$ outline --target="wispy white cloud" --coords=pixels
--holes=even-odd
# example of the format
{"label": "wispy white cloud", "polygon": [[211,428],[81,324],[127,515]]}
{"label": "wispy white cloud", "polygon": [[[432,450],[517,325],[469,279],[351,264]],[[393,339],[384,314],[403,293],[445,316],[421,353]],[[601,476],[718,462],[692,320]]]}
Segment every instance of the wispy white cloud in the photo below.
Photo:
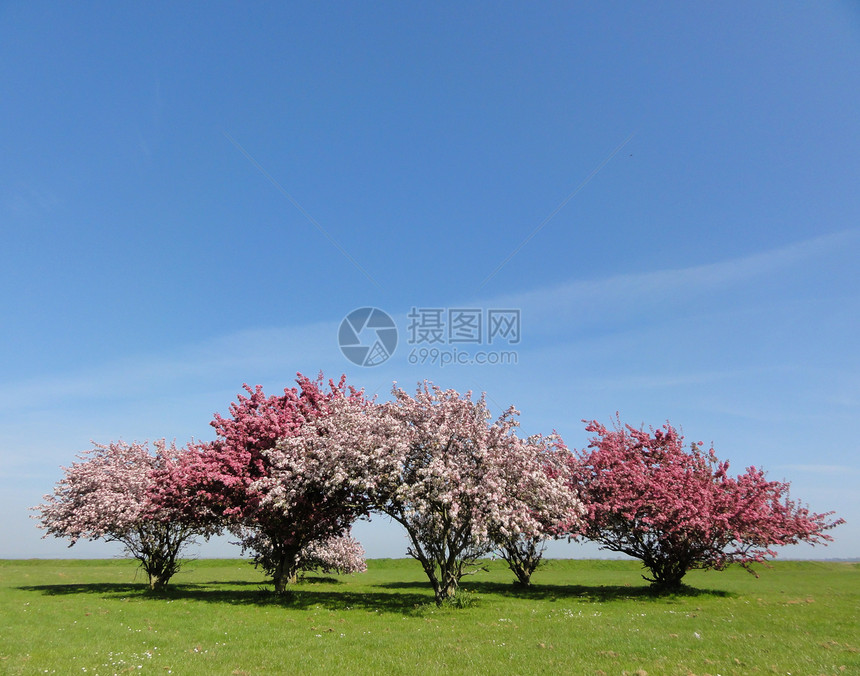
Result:
{"label": "wispy white cloud", "polygon": [[670,299],[674,302],[693,300],[715,291],[728,291],[803,266],[811,265],[816,260],[857,247],[860,242],[860,230],[855,229],[822,236],[755,254],[708,264],[677,268],[668,268],[591,280],[579,280],[556,286],[495,298],[492,303],[501,307],[527,308],[529,321],[539,327],[557,326],[574,317],[579,324],[587,324],[597,319],[658,308]]}

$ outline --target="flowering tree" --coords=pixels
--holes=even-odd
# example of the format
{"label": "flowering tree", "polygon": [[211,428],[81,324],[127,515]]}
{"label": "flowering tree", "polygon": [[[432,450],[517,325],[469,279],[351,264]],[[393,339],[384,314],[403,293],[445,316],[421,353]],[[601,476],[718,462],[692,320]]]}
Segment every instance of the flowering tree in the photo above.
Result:
{"label": "flowering tree", "polygon": [[300,568],[304,571],[319,570],[326,573],[348,574],[366,572],[367,568],[365,557],[365,551],[359,542],[348,533],[319,542],[313,542],[302,550],[300,557]]}
{"label": "flowering tree", "polygon": [[713,449],[703,451],[701,441],[684,450],[683,439],[670,424],[650,433],[620,424],[612,432],[593,420],[585,429],[597,435],[574,463],[574,474],[589,514],[580,529],[571,529],[609,549],[640,559],[652,574],[645,579],[662,588],[677,588],[688,569],[722,569],[735,561],[751,571],[748,564],[776,556],[773,547],[801,542],[822,543],[833,539],[824,532],[844,521],[827,519],[834,513],[815,514],[788,498],[789,484],[766,480],[764,473],[753,466],[737,477],[728,476],[728,463],[718,461]]}
{"label": "flowering tree", "polygon": [[299,374],[297,380],[299,388],[285,388],[283,396],[266,396],[260,386],[252,389],[246,385],[247,396],[240,395],[230,408],[230,417],[215,416],[211,424],[219,436],[214,442],[199,445],[177,473],[183,477],[173,483],[177,490],[165,498],[167,503],[180,505],[186,519],[225,526],[239,539],[244,551],[252,552],[255,563],[274,579],[276,592],[284,593],[287,584],[295,580],[301,565],[301,551],[310,545],[344,533],[359,512],[338,483],[338,467],[323,454],[305,455],[305,448],[298,444],[277,449],[278,442],[297,436],[305,425],[328,415],[330,405],[339,400],[362,399],[361,393],[346,388],[343,377],[338,383],[329,380],[327,392],[320,377],[311,380]]}
{"label": "flowering tree", "polygon": [[[563,481],[554,479],[533,461],[541,444],[523,441],[514,434],[516,410],[512,407],[491,423],[484,396],[476,401],[453,390],[444,391],[426,382],[412,397],[394,386],[394,402],[379,405],[363,422],[374,430],[364,438],[365,454],[375,466],[375,480],[366,482],[375,507],[405,527],[410,543],[407,553],[420,562],[432,586],[437,604],[455,595],[462,577],[477,570],[477,559],[494,549],[493,536],[514,538],[539,532],[537,512],[547,504],[557,505],[552,498],[532,499],[531,489],[556,489],[566,496],[573,495]],[[570,510],[558,509],[572,519]],[[569,497],[568,504],[573,507],[575,501]]]}
{"label": "flowering tree", "polygon": [[560,535],[580,521],[585,511],[576,494],[571,477],[571,453],[556,434],[546,437],[532,436],[517,445],[517,452],[505,454],[500,458],[508,499],[519,504],[519,508],[507,511],[503,519],[491,524],[490,531],[496,551],[508,564],[518,583],[524,586],[530,585],[531,576],[540,564],[547,540]]}
{"label": "flowering tree", "polygon": [[156,477],[177,463],[183,453],[173,445],[162,440],[154,443],[155,453],[151,453],[146,444],[113,442],[108,445],[95,444],[94,448],[79,456],[80,461],[64,469],[64,476],[57,484],[53,493],[45,496],[45,502],[35,508],[41,527],[47,531],[46,535],[69,538],[71,547],[80,539],[115,541],[123,544],[127,554],[138,560],[148,576],[151,590],[161,590],[180,567],[180,553],[196,534],[208,535],[211,531],[185,522],[175,510],[159,504],[152,496],[159,490]]}
{"label": "flowering tree", "polygon": [[[267,473],[250,486],[258,495],[261,509],[290,523],[296,542],[302,544],[295,556],[293,572],[318,568],[343,572],[362,572],[366,570],[363,547],[349,535],[349,527],[358,517],[367,516],[373,504],[373,494],[392,483],[393,453],[400,428],[384,413],[384,409],[354,391],[347,396],[333,396],[326,401],[324,413],[310,417],[290,435],[283,437],[272,447],[261,452],[267,464]],[[259,552],[265,551],[257,542],[254,549]]]}

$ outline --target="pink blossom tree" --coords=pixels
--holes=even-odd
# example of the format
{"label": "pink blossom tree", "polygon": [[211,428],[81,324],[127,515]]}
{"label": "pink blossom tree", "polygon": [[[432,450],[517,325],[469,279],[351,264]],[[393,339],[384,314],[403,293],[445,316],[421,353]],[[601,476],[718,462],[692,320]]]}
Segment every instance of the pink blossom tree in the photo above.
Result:
{"label": "pink blossom tree", "polygon": [[162,440],[154,443],[155,453],[151,452],[146,444],[114,442],[107,445],[95,444],[93,449],[78,456],[80,461],[64,469],[64,475],[51,494],[44,496],[45,502],[34,508],[46,534],[69,539],[72,547],[79,539],[115,541],[124,545],[126,553],[139,561],[147,575],[151,590],[161,590],[181,567],[180,554],[197,534],[210,535],[212,530],[185,522],[176,510],[160,504],[152,498],[159,490],[158,479],[180,460],[183,452]]}
{"label": "pink blossom tree", "polygon": [[260,386],[252,389],[246,385],[247,396],[240,395],[230,408],[230,418],[217,415],[211,423],[219,436],[215,441],[199,445],[177,473],[182,477],[173,483],[177,490],[165,498],[168,504],[179,505],[187,520],[224,526],[239,538],[244,551],[252,552],[255,563],[273,578],[276,592],[283,593],[289,583],[294,581],[301,565],[301,552],[310,545],[343,534],[361,512],[339,481],[338,467],[323,455],[305,456],[301,446],[285,446],[285,450],[276,450],[278,443],[299,435],[303,426],[328,415],[330,406],[338,400],[362,399],[361,393],[346,387],[343,377],[338,383],[330,380],[326,391],[321,374],[315,381],[298,374],[298,388],[286,388],[282,396],[266,396]]}
{"label": "pink blossom tree", "polygon": [[575,479],[589,514],[581,527],[570,531],[602,544],[603,548],[640,559],[652,576],[642,576],[659,588],[678,588],[685,573],[692,569],[722,569],[734,562],[753,572],[748,565],[777,555],[773,547],[805,542],[815,544],[833,540],[826,532],[844,521],[828,519],[834,512],[817,514],[789,499],[788,483],[767,480],[763,471],[752,466],[736,478],[728,475],[728,462],[719,462],[712,447],[705,453],[702,442],[694,443],[685,451],[682,436],[667,423],[662,429],[648,432],[619,424],[613,431],[592,420],[585,429],[596,434],[587,450],[580,453],[573,465]]}
{"label": "pink blossom tree", "polygon": [[313,537],[305,537],[296,558],[295,570],[323,569],[344,572],[363,572],[366,568],[363,549],[349,534],[349,527],[355,519],[368,515],[376,493],[393,482],[394,454],[391,450],[398,445],[397,435],[401,430],[394,420],[385,415],[385,409],[357,393],[334,397],[326,401],[325,413],[308,418],[293,434],[283,437],[272,447],[261,452],[269,466],[266,475],[256,480],[250,487],[260,495],[260,507],[291,522],[302,518]]}

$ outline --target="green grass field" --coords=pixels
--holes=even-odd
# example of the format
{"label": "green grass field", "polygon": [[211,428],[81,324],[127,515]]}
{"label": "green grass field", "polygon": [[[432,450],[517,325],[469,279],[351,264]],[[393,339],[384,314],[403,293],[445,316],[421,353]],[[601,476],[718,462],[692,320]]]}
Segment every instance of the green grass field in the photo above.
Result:
{"label": "green grass field", "polygon": [[762,570],[759,580],[737,567],[724,572],[693,572],[684,579],[692,588],[685,593],[661,598],[650,595],[636,562],[553,560],[535,574],[533,589],[522,590],[511,585],[512,575],[500,562],[491,562],[489,571],[467,578],[463,586],[473,594],[475,604],[464,608],[437,608],[419,565],[411,560],[370,560],[368,573],[337,578],[310,575],[287,600],[274,597],[261,574],[242,560],[203,560],[188,562],[168,592],[156,597],[146,591],[144,578],[133,562],[116,560],[0,561],[0,674],[274,674],[412,674],[417,673],[544,674],[860,674],[860,563],[783,562]]}

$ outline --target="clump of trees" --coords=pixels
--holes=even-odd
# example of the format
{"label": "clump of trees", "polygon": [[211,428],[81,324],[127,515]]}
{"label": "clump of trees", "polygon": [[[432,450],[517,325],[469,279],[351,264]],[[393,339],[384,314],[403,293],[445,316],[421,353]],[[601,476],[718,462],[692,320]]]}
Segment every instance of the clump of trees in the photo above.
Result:
{"label": "clump of trees", "polygon": [[[413,396],[394,386],[392,403],[376,404],[355,396],[332,401],[325,414],[314,418],[265,453],[271,466],[272,493],[269,498],[280,505],[298,477],[319,476],[342,508],[351,508],[353,516],[373,511],[386,514],[405,528],[410,543],[407,554],[419,561],[440,604],[454,595],[463,576],[477,571],[477,560],[497,548],[514,547],[524,537],[537,542],[555,535],[554,526],[559,523],[574,523],[581,510],[564,463],[558,463],[558,473],[548,472],[544,456],[550,455],[546,440],[535,437],[525,440],[515,436],[516,412],[512,407],[493,422],[483,397],[479,399],[424,383]],[[517,573],[527,582],[536,560],[529,571]]]}
{"label": "clump of trees", "polygon": [[648,432],[618,423],[613,431],[593,421],[585,428],[596,435],[587,449],[572,453],[557,435],[518,437],[518,411],[512,407],[493,420],[484,398],[442,389],[426,381],[411,395],[394,385],[391,402],[377,403],[341,380],[310,379],[298,374],[297,385],[274,397],[246,385],[226,417],[214,415],[215,440],[179,448],[160,440],[152,453],[146,445],[120,442],[97,446],[68,468],[54,490],[35,511],[48,536],[118,540],[147,572],[152,590],[162,589],[179,567],[181,550],[196,537],[229,531],[273,581],[276,592],[285,593],[303,570],[346,573],[366,571],[363,548],[350,534],[351,524],[375,511],[403,525],[410,543],[406,553],[420,563],[440,604],[456,596],[462,578],[479,570],[481,558],[493,552],[506,561],[519,584],[528,585],[549,539],[564,537],[593,540],[607,549],[639,558],[651,574],[645,578],[660,588],[676,588],[688,570],[749,564],[777,554],[772,547],[800,542],[823,543],[832,539],[826,532],[843,521],[810,511],[788,498],[788,483],[770,481],[755,467],[736,477],[728,475],[728,465],[698,444],[683,446],[683,438],[670,425]]}
{"label": "clump of trees", "polygon": [[411,543],[407,553],[421,563],[439,603],[454,595],[463,576],[475,572],[476,560],[497,549],[503,552],[518,578],[526,584],[535,567],[518,556],[522,542],[538,542],[553,536],[555,523],[576,521],[581,509],[571,482],[548,471],[543,457],[549,453],[545,440],[535,437],[523,440],[515,434],[517,412],[512,406],[492,422],[483,396],[474,401],[469,393],[464,395],[424,383],[413,396],[394,386],[394,401],[384,406],[381,413],[390,420],[385,429],[394,430],[394,443],[389,443],[388,458],[394,465],[384,487],[377,489],[374,507],[404,526]]}

